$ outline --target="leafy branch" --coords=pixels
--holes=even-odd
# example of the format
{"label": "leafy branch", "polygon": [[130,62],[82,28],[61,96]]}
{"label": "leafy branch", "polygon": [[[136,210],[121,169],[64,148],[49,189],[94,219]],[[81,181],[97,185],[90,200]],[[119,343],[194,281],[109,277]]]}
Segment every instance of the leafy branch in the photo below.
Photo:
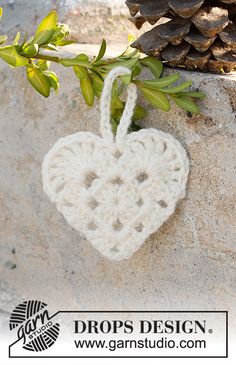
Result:
{"label": "leafy branch", "polygon": [[[116,129],[124,108],[124,103],[122,100],[122,96],[125,86],[132,82],[136,84],[144,97],[151,105],[165,112],[169,111],[171,107],[170,100],[183,109],[192,114],[199,114],[200,110],[195,100],[204,98],[205,94],[199,91],[188,91],[193,82],[189,81],[176,85],[180,77],[179,73],[175,73],[169,76],[163,77],[163,65],[161,61],[155,57],[145,56],[136,50],[132,50],[130,46],[118,57],[111,59],[104,59],[106,48],[106,44],[105,40],[102,41],[98,55],[90,60],[86,54],[79,54],[73,58],[66,58],[61,56],[60,50],[65,46],[74,42],[67,39],[70,32],[68,25],[64,24],[58,22],[58,16],[56,11],[51,11],[40,23],[33,37],[27,40],[27,34],[20,43],[21,34],[17,33],[13,42],[9,45],[4,45],[8,37],[5,35],[0,36],[0,57],[10,66],[14,68],[19,67],[25,67],[28,80],[32,87],[43,96],[47,98],[52,90],[58,91],[59,85],[59,79],[55,72],[50,69],[51,62],[59,63],[65,67],[72,67],[75,74],[80,81],[81,90],[85,101],[88,106],[93,106],[95,98],[100,98],[102,91],[105,77],[110,70],[118,66],[123,66],[128,68],[132,71],[130,75],[121,76],[114,84],[112,98],[111,109],[113,130]],[[141,105],[137,105],[133,118],[133,130],[140,128],[134,122],[145,117],[146,111]],[[148,68],[151,72],[154,78],[151,80],[137,80],[143,68]],[[44,50],[50,50],[52,54],[48,55]],[[2,14],[2,8],[0,8],[0,18]]]}

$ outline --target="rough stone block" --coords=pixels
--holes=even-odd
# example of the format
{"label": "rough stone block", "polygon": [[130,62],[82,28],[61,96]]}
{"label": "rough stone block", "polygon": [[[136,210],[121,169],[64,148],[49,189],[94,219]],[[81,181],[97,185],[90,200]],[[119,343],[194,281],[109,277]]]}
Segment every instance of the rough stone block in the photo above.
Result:
{"label": "rough stone block", "polygon": [[[202,116],[189,118],[186,113],[174,107],[168,114],[149,107],[149,114],[142,123],[143,127],[155,127],[172,134],[181,141],[186,148],[191,161],[191,168],[187,197],[179,205],[175,213],[159,231],[151,236],[137,253],[127,261],[112,263],[101,257],[83,237],[69,226],[43,193],[41,178],[41,164],[44,156],[57,139],[77,131],[99,132],[99,108],[97,104],[91,110],[86,107],[82,98],[78,81],[71,70],[56,66],[56,71],[60,75],[61,87],[58,95],[52,95],[46,101],[28,85],[23,69],[13,70],[0,62],[0,131],[1,179],[0,184],[1,214],[1,260],[0,273],[1,287],[0,310],[7,312],[21,300],[34,298],[45,301],[55,310],[62,308],[74,309],[141,310],[147,309],[164,310],[229,310],[235,314],[235,298],[236,228],[235,224],[236,208],[236,164],[235,75],[222,76],[181,71],[181,79],[193,79],[194,85],[207,93],[208,98],[201,103]],[[232,316],[231,326],[235,328]],[[167,69],[167,73],[175,71]]]}

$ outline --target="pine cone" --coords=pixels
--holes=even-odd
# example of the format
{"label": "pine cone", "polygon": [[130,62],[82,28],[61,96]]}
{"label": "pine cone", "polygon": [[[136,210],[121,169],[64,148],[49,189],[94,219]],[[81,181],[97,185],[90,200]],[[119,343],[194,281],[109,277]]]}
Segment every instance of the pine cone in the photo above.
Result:
{"label": "pine cone", "polygon": [[153,55],[161,59],[171,66],[184,66],[188,69],[192,70],[197,69],[218,73],[225,72],[229,72],[236,67],[236,0],[217,0],[215,1],[207,0],[128,0],[125,2],[129,8],[132,22],[140,29],[146,20],[153,25],[163,17],[163,22],[141,36],[131,46],[149,55]]}

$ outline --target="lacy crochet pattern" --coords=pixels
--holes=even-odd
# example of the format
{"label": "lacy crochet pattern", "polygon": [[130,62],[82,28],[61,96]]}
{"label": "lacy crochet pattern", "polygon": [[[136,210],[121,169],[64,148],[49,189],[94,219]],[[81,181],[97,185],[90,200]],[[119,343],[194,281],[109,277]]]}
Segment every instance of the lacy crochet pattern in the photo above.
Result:
{"label": "lacy crochet pattern", "polygon": [[129,74],[130,70],[123,67],[117,67],[110,72],[105,80],[100,106],[101,112],[101,137],[89,132],[79,132],[60,139],[56,143],[44,158],[42,169],[43,185],[45,192],[72,227],[82,233],[93,245],[98,251],[110,260],[120,260],[128,258],[142,245],[147,237],[158,229],[174,212],[177,201],[185,196],[186,186],[189,170],[189,163],[185,150],[177,140],[169,134],[153,129],[143,129],[137,132],[127,134],[135,106],[137,95],[136,85],[130,84],[127,89],[127,102],[115,137],[112,132],[110,122],[110,108],[112,85],[115,79],[120,76]]}

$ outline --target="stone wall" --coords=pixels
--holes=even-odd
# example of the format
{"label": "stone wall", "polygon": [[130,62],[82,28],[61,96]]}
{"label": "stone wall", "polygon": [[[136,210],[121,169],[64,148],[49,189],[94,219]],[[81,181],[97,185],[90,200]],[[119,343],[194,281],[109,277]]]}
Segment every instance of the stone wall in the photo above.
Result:
{"label": "stone wall", "polygon": [[102,0],[98,1],[94,0],[40,0],[23,0],[19,1],[13,0],[4,0],[0,2],[4,12],[0,22],[0,33],[11,35],[12,39],[18,30],[24,36],[26,29],[29,35],[33,34],[40,20],[45,17],[50,10],[55,9],[58,11],[60,21],[69,24],[71,31],[71,37],[78,42],[83,43],[100,43],[104,37],[109,44],[126,44],[129,32],[138,37],[144,31],[151,29],[152,25],[144,24],[142,30],[138,31],[132,23],[128,20],[129,14],[128,9],[123,0]]}
{"label": "stone wall", "polygon": [[[78,82],[71,70],[56,66],[61,82],[59,94],[46,99],[40,96],[28,85],[23,69],[12,70],[1,61],[0,66],[0,168],[1,172],[0,191],[1,208],[0,213],[1,244],[0,249],[0,308],[4,327],[10,311],[17,303],[25,299],[39,299],[49,304],[52,312],[61,308],[104,310],[142,310],[147,309],[164,310],[227,310],[235,314],[236,277],[235,273],[236,257],[236,227],[235,223],[236,209],[236,122],[235,117],[236,99],[235,95],[236,75],[222,76],[181,71],[182,80],[192,79],[195,86],[207,93],[208,98],[201,103],[202,116],[187,118],[186,113],[174,107],[166,114],[151,108],[141,126],[158,128],[172,134],[181,141],[187,150],[191,161],[191,168],[187,197],[178,206],[176,212],[158,232],[152,235],[135,255],[127,261],[112,263],[101,257],[83,237],[69,226],[43,193],[41,178],[41,164],[44,156],[58,138],[79,131],[99,132],[99,107],[88,109],[83,102]],[[231,327],[235,328],[232,316]]]}
{"label": "stone wall", "polygon": [[77,131],[87,130],[98,133],[99,127],[98,105],[89,110],[84,104],[77,80],[69,69],[58,68],[61,80],[60,95],[52,95],[46,101],[27,84],[23,70],[13,70],[1,62],[0,82],[1,174],[1,296],[0,309],[7,310],[21,299],[28,297],[39,297],[48,302],[57,303],[63,301],[62,306],[102,309],[106,302],[106,308],[130,309],[134,306],[140,308],[160,308],[195,309],[199,308],[214,309],[227,309],[233,301],[235,293],[235,226],[236,170],[235,157],[236,153],[235,92],[235,76],[220,76],[205,74],[182,72],[182,77],[194,80],[194,85],[207,93],[208,97],[201,105],[203,116],[188,118],[185,113],[174,107],[171,112],[166,114],[150,108],[148,116],[142,123],[143,127],[154,127],[171,133],[183,143],[191,159],[191,170],[187,197],[178,207],[177,211],[159,231],[147,240],[144,246],[130,260],[119,263],[111,263],[101,257],[82,236],[68,226],[52,204],[47,199],[42,190],[41,177],[41,165],[44,155],[58,138]]}

